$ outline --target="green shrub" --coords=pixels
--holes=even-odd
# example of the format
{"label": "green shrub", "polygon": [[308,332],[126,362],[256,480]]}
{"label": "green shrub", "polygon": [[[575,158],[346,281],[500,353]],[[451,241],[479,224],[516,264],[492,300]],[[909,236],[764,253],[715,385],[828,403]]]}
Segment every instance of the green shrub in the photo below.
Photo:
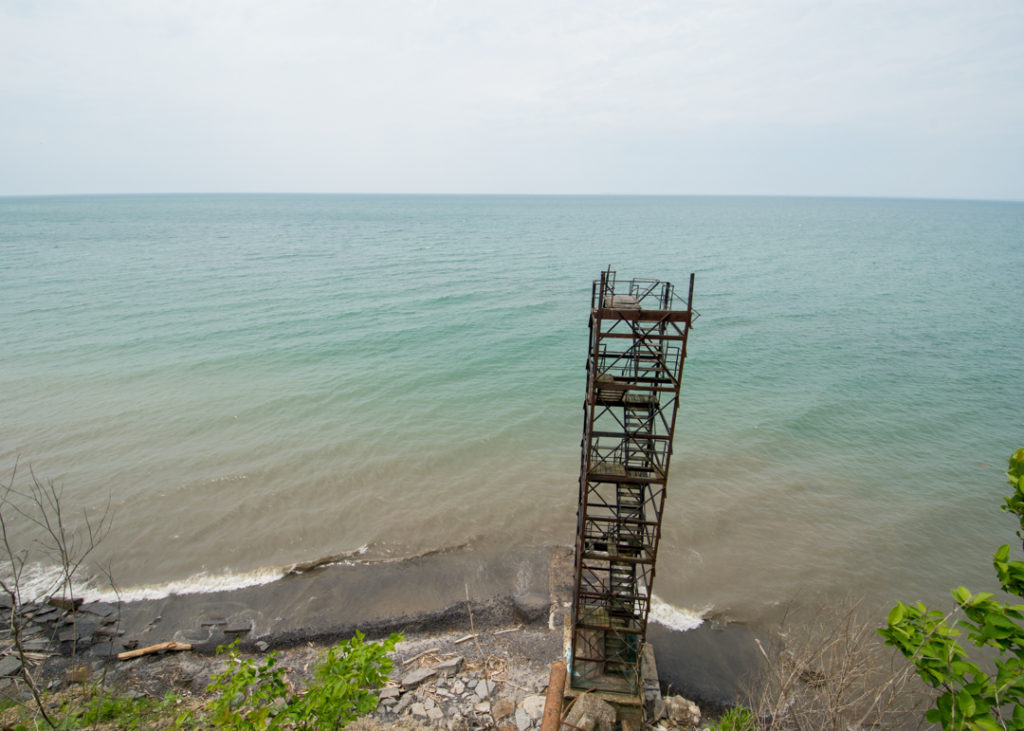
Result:
{"label": "green shrub", "polygon": [[757,719],[754,713],[749,709],[743,706],[736,706],[728,709],[714,722],[710,723],[708,727],[711,731],[754,731],[757,727]]}
{"label": "green shrub", "polygon": [[[277,666],[277,653],[270,653],[261,663],[239,657],[238,640],[217,650],[229,654],[229,668],[214,677],[207,689],[217,696],[207,704],[207,722],[222,729],[281,728],[286,725],[290,728],[340,729],[356,718],[373,710],[378,703],[374,690],[387,679],[394,665],[388,654],[403,637],[395,633],[382,643],[365,643],[363,633],[357,632],[351,639],[331,647],[314,669],[314,680],[303,694],[293,694],[284,678],[285,671]],[[182,718],[179,726],[191,720]]]}

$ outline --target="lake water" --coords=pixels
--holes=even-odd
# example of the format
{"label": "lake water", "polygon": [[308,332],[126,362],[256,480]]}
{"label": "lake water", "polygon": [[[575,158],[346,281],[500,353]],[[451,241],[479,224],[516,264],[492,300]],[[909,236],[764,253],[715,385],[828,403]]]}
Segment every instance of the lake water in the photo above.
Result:
{"label": "lake water", "polygon": [[[1007,455],[1024,444],[1024,203],[794,198],[186,195],[0,198],[0,470],[21,485],[29,472],[62,485],[69,520],[112,503],[115,523],[87,570],[107,561],[127,598],[244,585],[273,579],[293,564],[338,555],[361,561],[397,558],[454,546],[493,547],[573,542],[591,280],[610,264],[622,278],[655,277],[684,286],[693,270],[698,319],[691,335],[654,593],[679,611],[752,621],[778,603],[851,592],[882,603],[900,598],[943,601],[955,584],[992,588],[991,551],[1013,538],[1014,521],[999,512]],[[12,517],[14,540],[25,546],[36,534]],[[53,567],[34,546],[33,576]]]}

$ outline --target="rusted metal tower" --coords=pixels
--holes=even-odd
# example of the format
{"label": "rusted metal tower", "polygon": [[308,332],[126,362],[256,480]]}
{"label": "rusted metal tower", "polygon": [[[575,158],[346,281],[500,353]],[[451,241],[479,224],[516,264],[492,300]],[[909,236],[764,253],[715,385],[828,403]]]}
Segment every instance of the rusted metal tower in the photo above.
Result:
{"label": "rusted metal tower", "polygon": [[616,273],[609,268],[593,283],[578,507],[571,659],[571,683],[573,688],[637,694],[639,685],[641,647],[645,640],[650,604],[688,333],[693,319],[691,307],[694,277],[691,273],[686,300],[677,297],[672,283],[650,279],[616,280]]}

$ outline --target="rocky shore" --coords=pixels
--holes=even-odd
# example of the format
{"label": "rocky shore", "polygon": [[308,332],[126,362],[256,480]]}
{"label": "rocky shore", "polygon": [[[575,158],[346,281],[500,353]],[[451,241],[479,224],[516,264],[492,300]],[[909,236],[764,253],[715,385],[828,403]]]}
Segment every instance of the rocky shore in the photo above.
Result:
{"label": "rocky shore", "polygon": [[[396,647],[394,673],[380,692],[378,708],[360,724],[461,729],[496,727],[516,731],[538,728],[552,661],[564,658],[564,639],[571,598],[571,550],[562,546],[491,555],[466,550],[391,563],[317,566],[262,586],[213,594],[171,596],[156,600],[122,603],[85,603],[75,607],[44,603],[16,608],[24,632],[23,655],[35,668],[44,688],[55,693],[77,685],[101,682],[121,696],[161,698],[169,690],[183,698],[201,697],[212,676],[225,668],[225,659],[215,649],[238,637],[242,651],[258,655],[275,651],[292,684],[302,687],[322,649],[359,629],[372,639],[400,631],[406,639]],[[7,639],[0,661],[0,692],[10,697],[26,693],[19,675],[21,660]],[[118,660],[117,654],[168,642],[187,649]],[[679,722],[694,715],[688,710],[675,713]],[[687,690],[665,680],[675,694]],[[683,665],[702,662],[696,655]],[[711,703],[730,700],[720,694]],[[657,708],[667,714],[674,706]]]}

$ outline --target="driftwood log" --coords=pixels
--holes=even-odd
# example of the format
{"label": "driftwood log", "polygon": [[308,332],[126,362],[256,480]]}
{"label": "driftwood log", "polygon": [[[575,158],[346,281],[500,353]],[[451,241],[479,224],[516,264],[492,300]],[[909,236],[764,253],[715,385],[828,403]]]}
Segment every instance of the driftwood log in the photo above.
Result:
{"label": "driftwood log", "polygon": [[173,641],[168,641],[133,650],[122,652],[117,655],[119,660],[126,660],[150,654],[167,651],[190,651],[192,648],[192,644]]}

